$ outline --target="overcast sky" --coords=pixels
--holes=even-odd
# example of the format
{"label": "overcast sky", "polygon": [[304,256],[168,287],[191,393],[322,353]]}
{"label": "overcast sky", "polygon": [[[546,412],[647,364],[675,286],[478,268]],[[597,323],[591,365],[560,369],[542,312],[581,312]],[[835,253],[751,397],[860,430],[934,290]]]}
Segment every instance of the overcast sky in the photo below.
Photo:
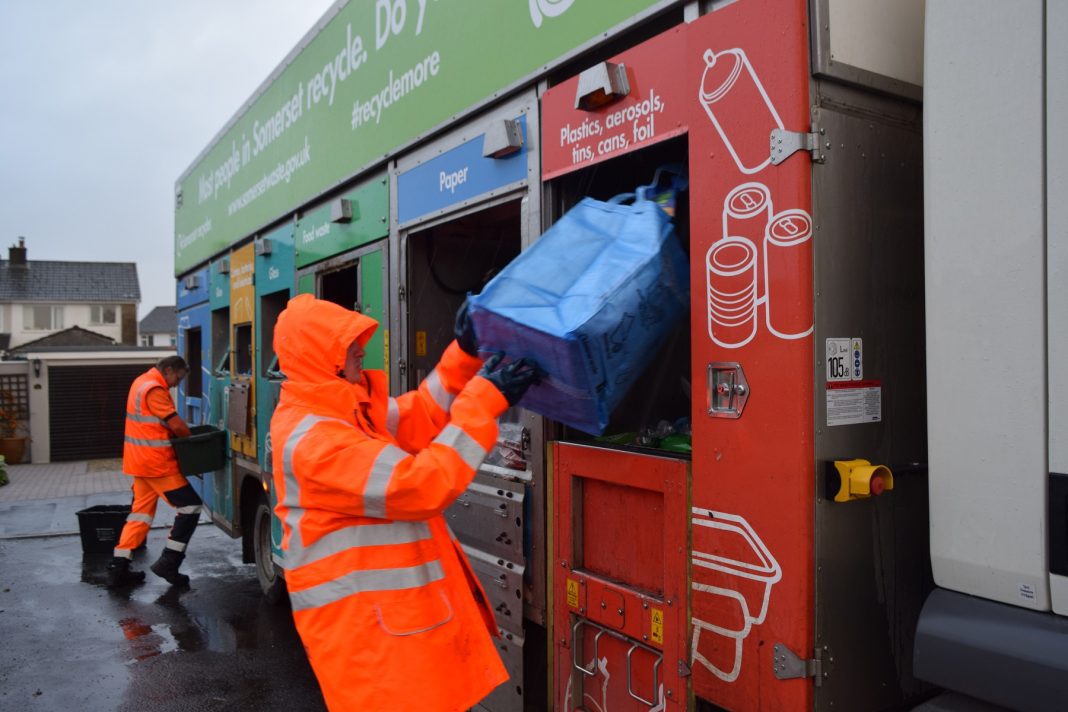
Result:
{"label": "overcast sky", "polygon": [[173,200],[175,180],[324,13],[334,0],[186,0],[177,3],[65,0],[0,0],[0,251],[6,260],[8,247],[25,235],[30,260],[107,261],[136,262],[141,289],[140,318],[156,306],[175,304],[173,249]]}

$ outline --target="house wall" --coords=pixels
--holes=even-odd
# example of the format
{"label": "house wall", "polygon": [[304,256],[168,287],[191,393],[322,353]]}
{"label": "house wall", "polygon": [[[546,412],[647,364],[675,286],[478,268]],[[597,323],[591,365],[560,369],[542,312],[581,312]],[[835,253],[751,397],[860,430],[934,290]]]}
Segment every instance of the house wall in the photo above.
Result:
{"label": "house wall", "polygon": [[[10,304],[0,305],[2,325],[4,331],[11,334],[11,348],[38,339],[60,330],[76,326],[113,338],[116,342],[124,343],[124,326],[126,310],[135,313],[136,305],[115,305],[120,307],[116,316],[116,323],[108,325],[90,323],[91,306],[87,304],[56,302],[49,302],[49,304],[63,307],[63,322],[61,328],[49,330],[30,330],[25,327],[23,304]],[[134,329],[128,343],[136,344],[136,320],[134,320]]]}
{"label": "house wall", "polygon": [[157,347],[172,348],[176,346],[176,333],[142,333],[140,337],[140,345]]}

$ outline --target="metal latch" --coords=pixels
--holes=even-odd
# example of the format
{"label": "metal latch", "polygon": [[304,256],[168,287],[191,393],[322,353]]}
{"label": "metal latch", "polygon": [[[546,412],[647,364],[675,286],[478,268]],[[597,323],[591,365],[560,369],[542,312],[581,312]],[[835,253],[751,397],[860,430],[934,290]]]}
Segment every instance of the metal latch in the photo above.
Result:
{"label": "metal latch", "polygon": [[[813,132],[795,132],[777,128],[772,130],[770,136],[770,157],[772,165],[779,165],[795,152],[804,150],[809,152],[813,163],[825,163],[826,157],[821,147],[821,137],[825,136],[825,129],[813,127]],[[831,143],[827,142],[824,146],[829,149]]]}
{"label": "metal latch", "polygon": [[822,680],[825,676],[821,658],[821,650],[817,648],[814,659],[807,660],[801,658],[785,645],[781,643],[775,643],[773,650],[773,668],[776,679],[784,680],[810,677],[814,679],[814,684],[818,687],[822,685]]}
{"label": "metal latch", "polygon": [[741,365],[736,362],[713,362],[708,364],[708,378],[707,409],[708,415],[713,417],[737,419],[741,416],[750,393],[749,387]]}

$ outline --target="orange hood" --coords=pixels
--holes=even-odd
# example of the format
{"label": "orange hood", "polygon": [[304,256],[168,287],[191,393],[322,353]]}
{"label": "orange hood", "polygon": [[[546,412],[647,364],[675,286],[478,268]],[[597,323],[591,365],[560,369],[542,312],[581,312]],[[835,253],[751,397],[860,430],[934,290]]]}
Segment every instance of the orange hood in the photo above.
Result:
{"label": "orange hood", "polygon": [[276,323],[274,334],[274,348],[279,360],[280,368],[290,383],[335,385],[339,383],[339,371],[343,368],[348,347],[356,339],[365,347],[378,326],[378,322],[372,318],[327,301],[319,300],[307,293],[291,299]]}

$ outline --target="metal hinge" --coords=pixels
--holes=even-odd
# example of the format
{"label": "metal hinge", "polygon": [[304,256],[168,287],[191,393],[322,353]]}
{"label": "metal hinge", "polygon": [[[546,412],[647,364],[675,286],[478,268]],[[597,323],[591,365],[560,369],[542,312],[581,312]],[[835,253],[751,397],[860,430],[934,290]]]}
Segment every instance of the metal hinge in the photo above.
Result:
{"label": "metal hinge", "polygon": [[829,149],[831,145],[829,141],[824,142],[825,129],[813,126],[810,133],[788,131],[784,129],[773,129],[770,136],[770,156],[772,165],[779,165],[795,152],[803,150],[809,152],[813,163],[825,163],[826,159],[824,148]]}
{"label": "metal hinge", "polygon": [[403,285],[399,285],[397,292],[399,301],[405,301],[407,296],[406,287]]}
{"label": "metal hinge", "polygon": [[814,684],[818,687],[822,685],[822,681],[826,676],[822,661],[822,649],[816,648],[814,659],[806,660],[801,658],[785,645],[781,643],[775,643],[773,650],[773,668],[776,679],[784,680],[810,677],[814,679]]}

